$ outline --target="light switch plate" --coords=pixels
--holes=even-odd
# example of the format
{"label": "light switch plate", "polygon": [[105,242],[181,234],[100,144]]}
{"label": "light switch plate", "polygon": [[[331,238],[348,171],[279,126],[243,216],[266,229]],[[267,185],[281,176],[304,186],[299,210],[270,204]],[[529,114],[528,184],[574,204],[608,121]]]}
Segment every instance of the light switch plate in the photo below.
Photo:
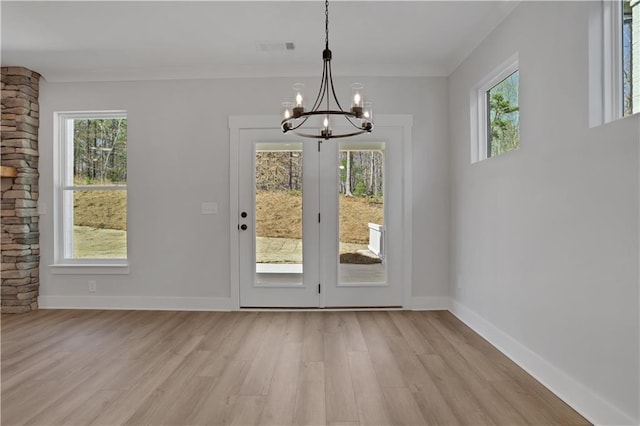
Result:
{"label": "light switch plate", "polygon": [[217,203],[213,202],[203,202],[202,205],[202,214],[205,215],[213,215],[217,214],[218,210],[218,207]]}

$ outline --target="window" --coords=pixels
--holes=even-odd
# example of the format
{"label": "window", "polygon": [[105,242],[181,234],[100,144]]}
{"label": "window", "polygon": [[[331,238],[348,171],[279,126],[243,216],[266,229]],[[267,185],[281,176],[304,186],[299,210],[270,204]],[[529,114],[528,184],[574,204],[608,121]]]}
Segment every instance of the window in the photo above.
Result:
{"label": "window", "polygon": [[56,193],[56,264],[103,265],[126,264],[127,254],[127,120],[125,111],[109,112],[57,113],[58,145]]}
{"label": "window", "polygon": [[519,79],[518,60],[517,55],[511,58],[488,76],[472,91],[471,115],[472,157],[470,161],[474,162],[497,156],[520,147],[519,121],[520,116],[519,103]]}
{"label": "window", "polygon": [[[603,0],[601,10],[602,15],[601,26],[590,23],[590,33],[602,32],[601,36],[590,40],[590,56],[603,59],[590,62],[590,80],[591,92],[590,121],[591,127],[640,112],[640,0]],[[604,95],[600,101],[598,92]]]}
{"label": "window", "polygon": [[628,116],[640,110],[640,67],[640,28],[640,6],[638,1],[633,1],[633,7],[630,0],[621,1],[622,45],[622,80],[623,116]]}
{"label": "window", "polygon": [[488,124],[487,133],[487,158],[504,153],[519,147],[519,102],[518,98],[519,76],[519,72],[516,71],[487,91],[486,95],[487,107],[487,113],[486,120]]}

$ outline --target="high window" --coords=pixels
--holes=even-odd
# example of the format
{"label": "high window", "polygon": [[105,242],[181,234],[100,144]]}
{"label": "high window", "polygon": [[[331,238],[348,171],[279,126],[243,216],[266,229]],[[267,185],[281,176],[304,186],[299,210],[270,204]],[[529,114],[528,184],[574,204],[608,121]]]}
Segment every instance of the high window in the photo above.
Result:
{"label": "high window", "polygon": [[519,129],[519,95],[518,91],[519,83],[519,73],[517,70],[487,91],[486,95],[487,107],[487,115],[486,120],[488,125],[487,132],[487,158],[495,156],[512,150],[518,148],[520,144]]}
{"label": "high window", "polygon": [[634,53],[637,55],[640,50],[638,47],[640,35],[640,6],[638,0],[632,1],[626,0],[621,2],[622,44],[622,78],[623,116],[630,115],[640,110],[640,89],[638,80],[640,79],[640,58],[634,57]]}
{"label": "high window", "polygon": [[472,90],[471,133],[472,162],[478,161],[497,156],[520,147],[520,137],[519,126],[520,118],[519,95],[519,73],[517,56],[514,56],[490,74]]}
{"label": "high window", "polygon": [[57,113],[58,132],[58,146],[56,194],[56,264],[125,264],[127,257],[127,119],[125,111],[103,112]]}

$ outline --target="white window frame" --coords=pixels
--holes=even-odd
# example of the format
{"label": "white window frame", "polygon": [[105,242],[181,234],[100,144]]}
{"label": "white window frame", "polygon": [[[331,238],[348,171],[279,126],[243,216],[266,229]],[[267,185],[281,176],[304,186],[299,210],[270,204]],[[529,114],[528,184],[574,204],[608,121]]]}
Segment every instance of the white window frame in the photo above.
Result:
{"label": "white window frame", "polygon": [[[622,0],[603,0],[594,6],[589,21],[589,62],[590,110],[589,125],[593,127],[620,119],[624,117],[623,78],[623,31]],[[637,111],[629,116],[636,115]]]}
{"label": "white window frame", "polygon": [[73,185],[73,170],[70,166],[73,162],[73,127],[68,125],[71,120],[88,119],[100,119],[127,118],[127,112],[122,110],[114,111],[100,111],[58,112],[54,113],[54,261],[52,268],[52,273],[68,274],[80,273],[103,274],[117,274],[128,273],[128,253],[126,258],[88,258],[78,259],[72,258],[73,246],[73,201],[70,190],[127,190],[127,185],[93,185],[87,186]]}
{"label": "white window frame", "polygon": [[623,84],[622,73],[623,62],[622,51],[623,47],[622,32],[622,0],[603,0],[602,5],[603,27],[603,66],[602,70],[603,76],[603,104],[604,122],[610,122],[619,119],[623,117]]}
{"label": "white window frame", "polygon": [[488,124],[487,117],[487,93],[498,84],[517,71],[519,71],[519,54],[515,53],[499,66],[481,80],[472,90],[470,95],[471,101],[471,163],[475,163],[487,159]]}

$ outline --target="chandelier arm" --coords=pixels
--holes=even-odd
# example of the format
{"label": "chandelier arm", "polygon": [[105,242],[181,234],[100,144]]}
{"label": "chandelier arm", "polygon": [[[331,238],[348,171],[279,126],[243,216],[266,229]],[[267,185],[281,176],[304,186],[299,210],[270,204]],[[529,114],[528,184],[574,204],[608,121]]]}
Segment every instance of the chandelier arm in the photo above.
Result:
{"label": "chandelier arm", "polygon": [[323,70],[320,88],[317,96],[313,106],[311,109],[312,111],[317,110],[320,106],[324,97],[324,91],[323,89],[325,85],[326,79],[326,72],[327,64],[325,60],[323,67]]}
{"label": "chandelier arm", "polygon": [[333,96],[335,102],[339,110],[343,112],[344,114],[344,111],[339,102],[337,96],[335,92],[335,90],[332,77],[332,69],[330,63],[329,65],[329,78],[331,89]]}
{"label": "chandelier arm", "polygon": [[[304,116],[304,117],[299,124],[288,129],[288,131],[294,131],[295,134],[295,130],[299,128],[304,125],[309,118],[309,116]],[[292,119],[287,119],[282,122],[288,122]]]}
{"label": "chandelier arm", "polygon": [[329,76],[331,83],[331,87],[334,99],[335,99],[336,104],[340,110],[341,111],[343,112],[344,116],[351,125],[355,128],[361,130],[363,129],[362,126],[358,126],[357,124],[353,122],[349,115],[344,111],[339,102],[337,97],[333,83],[331,66],[329,64]]}
{"label": "chandelier arm", "polygon": [[362,130],[363,128],[361,124],[360,126],[353,122],[351,118],[348,116],[346,115],[344,116],[347,120],[354,128]]}

